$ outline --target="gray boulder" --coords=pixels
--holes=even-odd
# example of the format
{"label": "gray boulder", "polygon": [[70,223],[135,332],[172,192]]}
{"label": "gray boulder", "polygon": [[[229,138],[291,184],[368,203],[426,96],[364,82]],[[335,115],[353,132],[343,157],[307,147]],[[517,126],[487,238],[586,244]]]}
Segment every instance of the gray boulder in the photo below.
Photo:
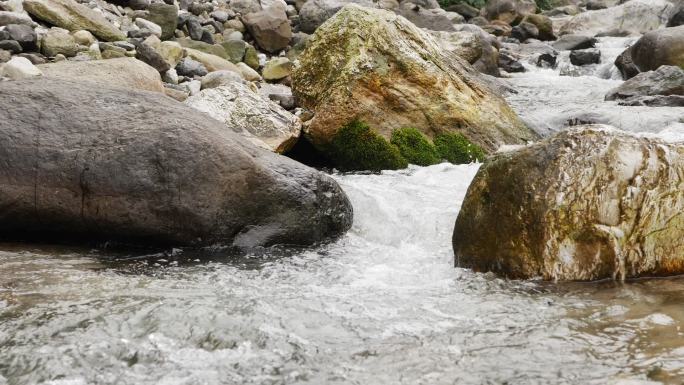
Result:
{"label": "gray boulder", "polygon": [[656,69],[662,65],[672,65],[684,68],[684,26],[670,27],[647,33],[638,40],[631,48],[631,56],[634,63],[642,72]]}
{"label": "gray boulder", "polygon": [[599,49],[590,48],[592,49],[575,50],[571,51],[569,56],[570,62],[574,65],[580,66],[592,64],[596,64],[600,63],[601,53]]}
{"label": "gray boulder", "polygon": [[637,66],[633,62],[631,52],[631,48],[632,47],[628,48],[619,55],[618,56],[615,61],[614,64],[618,69],[623,79],[626,80],[631,78],[635,76],[640,72]]}
{"label": "gray boulder", "polygon": [[307,0],[300,10],[299,14],[300,30],[309,34],[314,33],[317,28],[341,9],[345,4],[354,3],[366,7],[374,8],[378,6],[371,0]]}
{"label": "gray boulder", "polygon": [[[605,98],[607,100],[628,99],[637,98],[641,101],[638,103],[648,105],[648,102],[644,100],[643,96],[684,96],[684,70],[675,66],[662,66],[656,70],[641,73],[626,81],[616,88],[610,91]],[[653,102],[661,106],[665,104],[667,98],[655,98],[659,102]],[[679,97],[672,98],[674,105],[679,105]]]}
{"label": "gray boulder", "polygon": [[684,145],[636,136],[603,127],[590,126],[567,130],[540,142],[511,152],[497,154],[486,161],[478,172],[469,188],[455,224],[453,239],[456,265],[480,271],[490,271],[512,278],[541,278],[547,280],[593,280],[609,278],[618,279],[649,276],[664,276],[684,273],[684,180]]}
{"label": "gray boulder", "polygon": [[147,8],[148,14],[146,19],[160,26],[162,30],[161,39],[166,40],[173,38],[177,26],[178,10],[175,5],[160,3],[153,3]]}
{"label": "gray boulder", "polygon": [[593,37],[586,35],[571,34],[567,34],[562,36],[556,41],[551,44],[553,48],[560,51],[567,50],[578,50],[585,49],[594,48],[597,40]]}
{"label": "gray boulder", "polygon": [[257,12],[247,14],[242,19],[245,25],[260,47],[269,52],[277,52],[287,47],[292,37],[292,30],[284,7],[281,4],[277,3],[265,9]]}
{"label": "gray boulder", "polygon": [[608,36],[639,35],[665,26],[668,20],[675,13],[675,7],[668,0],[631,0],[620,5],[606,9],[590,11],[576,15],[561,27],[560,34],[583,34],[595,36],[599,34]]}
{"label": "gray boulder", "polygon": [[5,239],[35,239],[79,242],[110,241],[131,245],[188,246],[230,245],[237,247],[252,247],[279,244],[311,244],[340,235],[351,226],[353,208],[335,181],[323,174],[289,159],[258,148],[211,118],[158,93],[109,89],[84,83],[40,79],[4,83],[0,100],[0,152],[3,160],[0,169],[0,232]]}

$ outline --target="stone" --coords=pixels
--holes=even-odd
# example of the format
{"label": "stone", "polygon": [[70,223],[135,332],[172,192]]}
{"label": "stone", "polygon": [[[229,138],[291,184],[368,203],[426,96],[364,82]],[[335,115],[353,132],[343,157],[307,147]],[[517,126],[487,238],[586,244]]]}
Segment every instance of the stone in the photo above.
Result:
{"label": "stone", "polygon": [[518,22],[527,14],[534,14],[537,8],[535,2],[532,0],[488,0],[482,12],[482,15],[489,20],[500,20],[509,24],[513,24]]}
{"label": "stone", "polygon": [[672,16],[668,22],[667,27],[674,27],[684,25],[684,7],[682,7],[677,13]]}
{"label": "stone", "polygon": [[258,0],[229,0],[229,8],[235,12],[244,15],[251,13],[260,11],[262,8]]}
{"label": "stone", "polygon": [[581,66],[591,64],[596,64],[600,63],[601,53],[599,49],[591,48],[593,49],[575,50],[571,51],[569,56],[571,64]]}
{"label": "stone", "polygon": [[301,8],[299,12],[299,25],[300,31],[311,34],[315,32],[317,28],[334,15],[343,7],[347,4],[354,3],[366,7],[378,7],[372,0],[353,0],[349,1],[345,0],[307,0]]}
{"label": "stone", "polygon": [[221,23],[225,23],[229,18],[229,16],[227,12],[219,10],[215,10],[217,11],[213,11],[210,15],[213,19]]}
{"label": "stone", "polygon": [[4,11],[0,10],[0,26],[4,26],[14,24],[18,24],[27,25],[32,27],[36,27],[36,23],[28,15],[21,13],[8,11]]}
{"label": "stone", "polygon": [[162,3],[153,3],[147,8],[148,14],[147,19],[152,22],[160,26],[162,30],[161,40],[168,40],[173,38],[176,29],[178,16],[178,10],[175,5],[171,5]]}
{"label": "stone", "polygon": [[668,0],[630,0],[623,4],[607,9],[583,12],[573,17],[560,28],[560,34],[582,34],[594,36],[601,34],[610,36],[627,34],[638,35],[663,27],[674,12],[674,6]]}
{"label": "stone", "polygon": [[244,81],[243,77],[239,74],[231,71],[221,70],[223,71],[215,71],[208,74],[202,78],[201,83],[201,89],[214,88],[218,87],[225,84],[235,83],[233,82],[243,83]]}
{"label": "stone", "polygon": [[660,107],[684,107],[684,96],[678,95],[656,95],[652,96],[636,96],[625,99],[621,99],[618,101],[618,105],[623,106],[637,106]]}
{"label": "stone", "polygon": [[6,238],[71,241],[78,243],[103,242],[129,245],[170,247],[223,245],[246,249],[277,244],[309,245],[339,236],[352,225],[352,206],[343,191],[331,177],[288,158],[260,149],[207,115],[158,93],[95,87],[91,84],[42,79],[7,82],[0,97],[0,144],[4,160],[0,166],[0,206],[5,207],[0,214],[0,233]]}
{"label": "stone", "polygon": [[237,68],[239,69],[240,73],[245,80],[250,81],[261,81],[262,79],[261,75],[256,71],[243,62],[241,62],[236,64]]}
{"label": "stone", "polygon": [[25,58],[35,65],[39,64],[43,64],[47,62],[47,61],[43,55],[36,53],[21,53],[14,56],[18,57],[22,57]]}
{"label": "stone", "polygon": [[546,280],[590,280],[664,276],[684,273],[684,179],[684,146],[630,134],[600,126],[584,126],[563,131],[550,138],[518,150],[494,155],[482,165],[470,186],[457,218],[453,235],[453,244],[456,265],[478,271],[491,271],[510,278],[542,278]]}
{"label": "stone", "polygon": [[163,82],[172,84],[177,85],[179,81],[179,78],[175,68],[173,68],[168,70],[162,74],[162,78]]}
{"label": "stone", "polygon": [[157,49],[158,52],[164,59],[172,68],[176,66],[179,61],[184,57],[185,53],[182,47],[177,42],[171,41],[162,41]]}
{"label": "stone", "polygon": [[0,49],[9,52],[13,54],[16,54],[22,52],[23,50],[21,46],[18,41],[12,40],[3,40],[1,41],[0,42]]}
{"label": "stone", "polygon": [[284,78],[291,75],[292,64],[288,58],[284,57],[275,57],[268,61],[264,67],[262,74],[264,80],[271,81],[276,81]]}
{"label": "stone", "polygon": [[148,20],[141,18],[136,18],[135,21],[135,25],[142,29],[145,29],[149,31],[154,35],[158,37],[162,37],[162,28],[158,25]]}
{"label": "stone", "polygon": [[242,40],[237,40],[231,39],[223,42],[221,45],[224,49],[227,56],[226,58],[232,62],[235,63],[241,62],[243,60],[247,46],[247,43]]}
{"label": "stone", "polygon": [[101,53],[102,58],[105,59],[123,58],[127,56],[127,52],[124,48],[108,43],[99,43],[98,47]]}
{"label": "stone", "polygon": [[208,54],[214,55],[224,59],[228,59],[228,55],[222,45],[216,44],[211,44],[204,42],[200,41],[196,41],[188,38],[179,38],[174,41],[184,48],[188,48],[202,52]]}
{"label": "stone", "polygon": [[434,9],[427,9],[415,4],[415,0],[407,1],[401,3],[399,8],[395,12],[404,17],[417,26],[421,28],[424,28],[435,31],[454,31],[453,21],[448,17],[447,12],[440,8]]}
{"label": "stone", "polygon": [[538,31],[537,38],[543,41],[556,40],[556,36],[554,34],[553,24],[551,19],[547,16],[539,14],[527,14],[522,19],[521,23],[529,23],[535,26]]}
{"label": "stone", "polygon": [[52,25],[72,31],[85,30],[89,31],[102,40],[110,41],[125,40],[126,36],[123,32],[110,23],[102,14],[72,0],[24,0],[23,5],[26,11],[37,19],[42,20]]}
{"label": "stone", "polygon": [[83,30],[78,30],[80,31],[73,32],[72,35],[77,44],[85,46],[89,46],[96,42],[96,38],[89,31]]}
{"label": "stone", "polygon": [[189,93],[187,91],[181,90],[176,89],[168,86],[165,83],[164,88],[164,94],[180,102],[184,102],[189,97]]}
{"label": "stone", "polygon": [[684,25],[677,27],[670,27],[647,33],[638,40],[631,48],[631,55],[633,62],[641,72],[654,70],[663,65],[669,65],[678,66],[684,69]]}
{"label": "stone", "polygon": [[553,48],[560,51],[567,50],[579,50],[583,49],[594,48],[596,43],[596,39],[590,36],[586,35],[569,34],[562,36],[557,40],[551,44]]}
{"label": "stone", "polygon": [[5,63],[11,60],[12,56],[11,52],[1,49],[0,50],[0,63]]}
{"label": "stone", "polygon": [[203,89],[197,96],[192,96],[184,103],[205,113],[213,118],[225,124],[230,131],[237,132],[257,145],[278,153],[282,153],[293,147],[299,137],[301,130],[301,123],[298,118],[270,100],[263,98],[244,84],[237,82],[230,82],[215,88]]}
{"label": "stone", "polygon": [[22,24],[11,24],[7,25],[5,31],[9,33],[10,39],[18,42],[21,46],[24,51],[37,51],[37,36],[32,27]]}
{"label": "stone", "polygon": [[511,37],[516,39],[521,42],[524,42],[529,39],[538,39],[539,35],[539,31],[537,27],[530,23],[522,22],[512,28],[510,35]]}
{"label": "stone", "polygon": [[259,88],[258,93],[264,98],[274,101],[287,110],[295,109],[295,100],[291,88],[285,85],[281,84],[262,83]]}
{"label": "stone", "polygon": [[479,16],[480,11],[476,8],[466,3],[454,3],[445,8],[448,11],[456,12],[463,16],[465,20],[469,20],[475,17]]}
{"label": "stone", "polygon": [[196,40],[198,41],[202,40],[202,37],[205,31],[200,23],[199,19],[195,17],[192,17],[187,20],[185,24],[189,35],[192,40]]}
{"label": "stone", "polygon": [[444,50],[432,37],[403,18],[389,11],[366,8],[351,4],[346,6],[317,30],[305,51],[301,54],[292,74],[292,90],[300,106],[313,112],[313,117],[305,122],[305,132],[315,146],[321,148],[330,143],[340,128],[354,120],[364,121],[378,134],[389,140],[392,130],[405,127],[414,127],[429,137],[448,132],[458,132],[490,153],[501,145],[523,143],[538,136],[528,129],[500,96],[494,93],[481,79],[480,75],[464,60]]}
{"label": "stone", "polygon": [[76,42],[73,36],[66,30],[59,28],[51,28],[43,38],[41,42],[41,53],[49,57],[52,57],[61,54],[67,57],[74,57],[79,51],[84,50]]}
{"label": "stone", "polygon": [[245,32],[246,30],[244,23],[243,23],[238,19],[231,19],[224,23],[224,28],[225,26],[226,30],[231,29],[235,31],[233,32]]}
{"label": "stone", "polygon": [[190,81],[182,83],[181,86],[184,87],[187,92],[190,96],[195,95],[199,93],[201,89],[201,82],[198,80],[190,80]]}
{"label": "stone", "polygon": [[640,72],[632,60],[631,51],[631,46],[621,53],[616,59],[614,63],[618,69],[623,79],[626,80],[631,78],[635,76]]}
{"label": "stone", "polygon": [[12,80],[17,80],[41,76],[42,72],[26,58],[20,57],[13,57],[12,59],[0,66],[0,77],[6,77]]}
{"label": "stone", "polygon": [[175,68],[178,74],[179,75],[189,77],[191,78],[197,76],[205,76],[208,72],[205,66],[201,63],[197,61],[190,58],[184,58],[179,62]]}
{"label": "stone", "polygon": [[186,48],[185,50],[187,56],[203,64],[209,72],[220,70],[229,70],[235,72],[240,72],[236,65],[218,56],[205,53],[194,49]]}
{"label": "stone", "polygon": [[97,60],[77,62],[68,62],[64,61],[37,66],[43,73],[45,78],[55,79],[67,81],[79,81],[95,83],[110,88],[135,89],[148,91],[163,92],[163,86],[160,75],[154,68],[136,59],[127,57],[104,60]]}
{"label": "stone", "polygon": [[254,38],[258,46],[264,50],[272,53],[277,52],[287,47],[292,37],[292,30],[283,6],[275,5],[257,12],[253,12],[243,16],[242,20],[247,29]]}
{"label": "stone", "polygon": [[257,50],[252,46],[248,44],[245,50],[245,54],[243,60],[244,63],[253,69],[257,70],[260,66]]}
{"label": "stone", "polygon": [[653,71],[643,72],[622,83],[620,86],[608,92],[605,98],[607,100],[625,99],[636,96],[675,95],[684,96],[684,71],[681,67],[664,65]]}
{"label": "stone", "polygon": [[510,54],[505,52],[500,52],[498,58],[498,64],[501,68],[507,72],[512,73],[516,73],[525,72],[524,66],[514,57]]}
{"label": "stone", "polygon": [[495,38],[478,27],[473,25],[465,24],[454,28],[458,30],[454,32],[434,31],[430,31],[430,34],[437,39],[437,41],[445,51],[453,53],[465,60],[480,72],[494,76],[500,76],[497,63],[499,52],[493,45],[498,43]]}
{"label": "stone", "polygon": [[144,62],[157,70],[158,72],[163,73],[174,67],[161,55],[159,51],[161,47],[161,42],[156,35],[152,35],[138,45],[136,49],[136,58]]}

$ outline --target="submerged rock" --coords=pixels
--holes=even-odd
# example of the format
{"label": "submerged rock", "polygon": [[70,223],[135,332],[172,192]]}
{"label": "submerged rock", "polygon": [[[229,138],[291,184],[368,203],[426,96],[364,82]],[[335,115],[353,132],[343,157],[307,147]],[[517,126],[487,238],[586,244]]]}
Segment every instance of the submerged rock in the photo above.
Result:
{"label": "submerged rock", "polygon": [[636,136],[602,126],[586,126],[565,131],[538,143],[510,152],[495,155],[483,164],[468,191],[455,225],[453,243],[457,266],[472,268],[477,271],[492,271],[511,278],[528,278],[539,277],[549,280],[592,280],[608,278],[619,279],[647,276],[664,276],[684,273],[684,164],[684,145]]}
{"label": "submerged rock", "polygon": [[489,151],[493,151],[503,144],[523,143],[536,137],[520,120],[504,100],[481,81],[480,76],[469,64],[454,54],[444,50],[432,37],[403,18],[387,11],[365,8],[355,5],[348,5],[317,30],[306,49],[301,55],[292,75],[292,90],[300,105],[314,113],[313,118],[305,122],[305,132],[317,147],[331,142],[338,130],[355,119],[365,122],[385,139],[389,139],[393,130],[412,126],[430,137],[446,132],[460,132],[473,142]]}
{"label": "submerged rock", "polygon": [[110,241],[138,245],[199,246],[221,244],[243,247],[263,246],[281,243],[306,245],[340,235],[351,226],[352,209],[347,198],[335,181],[321,173],[289,159],[258,148],[208,116],[158,93],[93,87],[91,83],[68,82],[44,78],[3,83],[0,97],[0,150],[4,160],[0,166],[0,232],[5,239],[54,239],[84,243]]}

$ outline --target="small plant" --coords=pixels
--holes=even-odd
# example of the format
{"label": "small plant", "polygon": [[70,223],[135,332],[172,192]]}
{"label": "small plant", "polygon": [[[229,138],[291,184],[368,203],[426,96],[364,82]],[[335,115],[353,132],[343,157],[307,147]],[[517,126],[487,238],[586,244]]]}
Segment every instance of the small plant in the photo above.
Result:
{"label": "small plant", "polygon": [[397,146],[401,154],[409,163],[423,166],[427,166],[439,163],[441,159],[434,145],[430,142],[428,138],[415,128],[403,128],[392,131],[391,144]]}
{"label": "small plant", "polygon": [[408,166],[407,160],[403,158],[398,148],[376,133],[372,131],[368,125],[362,122],[355,120],[342,127],[336,134],[329,146],[329,151],[330,157],[337,167],[345,171],[366,170],[373,171],[401,169]]}
{"label": "small plant", "polygon": [[434,143],[438,153],[442,158],[453,164],[461,164],[479,161],[483,161],[486,156],[482,148],[472,143],[460,133],[454,133],[450,132],[437,135],[434,140]]}

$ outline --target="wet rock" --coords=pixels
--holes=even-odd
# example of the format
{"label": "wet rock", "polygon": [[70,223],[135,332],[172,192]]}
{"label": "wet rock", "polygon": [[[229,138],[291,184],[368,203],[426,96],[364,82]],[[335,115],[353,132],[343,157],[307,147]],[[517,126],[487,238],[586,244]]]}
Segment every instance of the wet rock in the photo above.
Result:
{"label": "wet rock", "polygon": [[196,95],[189,97],[185,104],[205,113],[226,125],[229,130],[239,133],[257,145],[278,153],[282,153],[290,149],[295,143],[301,132],[301,123],[298,118],[285,110],[277,104],[264,98],[244,84],[236,82],[230,82],[215,88],[204,89]]}
{"label": "wet rock", "polygon": [[535,2],[532,0],[489,0],[483,9],[482,15],[489,20],[500,20],[509,24],[512,24],[520,21],[527,14],[534,14],[537,8]]}
{"label": "wet rock", "polygon": [[529,278],[540,277],[547,280],[592,280],[608,278],[619,279],[646,276],[664,276],[684,273],[684,193],[684,183],[681,176],[684,171],[684,146],[636,136],[602,127],[583,127],[565,131],[538,143],[512,152],[497,154],[486,161],[471,184],[456,221],[453,238],[456,265],[480,271],[490,271],[512,278]]}
{"label": "wet rock", "polygon": [[605,98],[607,100],[626,99],[635,96],[676,95],[684,96],[684,70],[675,66],[661,66],[656,70],[641,73],[626,81],[619,86],[608,93]]}
{"label": "wet rock", "polygon": [[619,36],[624,34],[639,35],[660,28],[665,25],[676,9],[668,0],[631,0],[623,4],[608,9],[584,12],[575,16],[561,27],[560,34],[583,34],[595,36],[601,34],[605,36]]}
{"label": "wet rock", "polygon": [[594,48],[596,43],[596,39],[590,36],[586,35],[569,34],[562,36],[556,41],[551,44],[553,48],[560,51],[567,50],[580,50],[585,49]]}
{"label": "wet rock", "polygon": [[206,68],[203,64],[198,61],[194,60],[190,58],[184,58],[179,62],[175,68],[178,74],[182,76],[190,77],[191,78],[197,76],[205,76],[208,72]]}
{"label": "wet rock", "polygon": [[248,14],[241,19],[250,33],[262,49],[269,52],[277,52],[287,47],[292,37],[292,30],[284,8],[279,2],[261,11]]}
{"label": "wet rock", "polygon": [[490,151],[505,143],[519,143],[537,136],[525,127],[504,100],[482,83],[478,73],[466,62],[455,55],[448,53],[421,29],[391,12],[348,5],[317,30],[306,49],[300,56],[292,76],[292,90],[300,106],[314,112],[313,118],[305,122],[305,131],[317,147],[330,142],[340,128],[355,119],[363,121],[385,138],[389,138],[393,130],[404,127],[414,127],[429,136],[450,131],[460,132],[472,141]]}
{"label": "wet rock", "polygon": [[12,59],[0,66],[0,78],[5,77],[14,80],[18,80],[41,76],[42,72],[26,58],[20,57],[13,57]]}
{"label": "wet rock", "polygon": [[666,28],[647,33],[638,40],[631,48],[631,56],[634,63],[641,72],[645,71],[654,70],[663,65],[669,65],[678,66],[684,69],[684,26]]}
{"label": "wet rock", "polygon": [[85,81],[111,88],[134,89],[159,92],[163,92],[163,86],[160,75],[155,69],[137,59],[127,57],[114,59],[73,62],[62,61],[38,66],[46,78],[68,81]]}
{"label": "wet rock", "polygon": [[110,241],[141,246],[206,246],[218,244],[248,248],[278,244],[311,244],[340,235],[351,226],[352,208],[344,193],[330,177],[289,159],[257,148],[223,125],[202,113],[157,93],[109,89],[88,84],[41,79],[37,81],[25,80],[5,83],[0,98],[0,135],[4,161],[0,169],[0,205],[9,208],[0,212],[0,233],[7,239],[54,239],[76,242]]}
{"label": "wet rock", "polygon": [[614,63],[617,68],[621,74],[622,78],[626,80],[631,78],[635,76],[640,72],[632,60],[631,51],[631,46],[621,53],[616,59]]}
{"label": "wet rock", "polygon": [[37,19],[42,20],[52,25],[72,31],[85,30],[89,31],[99,38],[107,41],[126,40],[126,35],[112,24],[100,13],[84,5],[78,3],[72,0],[24,0],[23,5],[26,11]]}
{"label": "wet rock", "polygon": [[161,39],[166,40],[172,39],[176,30],[178,15],[178,10],[175,5],[171,5],[162,3],[153,3],[147,8],[148,14],[147,19],[152,22],[160,26],[162,30]]}
{"label": "wet rock", "polygon": [[582,50],[575,50],[571,51],[569,56],[570,62],[574,65],[581,66],[591,64],[596,64],[600,63],[601,53],[598,49],[586,49]]}

